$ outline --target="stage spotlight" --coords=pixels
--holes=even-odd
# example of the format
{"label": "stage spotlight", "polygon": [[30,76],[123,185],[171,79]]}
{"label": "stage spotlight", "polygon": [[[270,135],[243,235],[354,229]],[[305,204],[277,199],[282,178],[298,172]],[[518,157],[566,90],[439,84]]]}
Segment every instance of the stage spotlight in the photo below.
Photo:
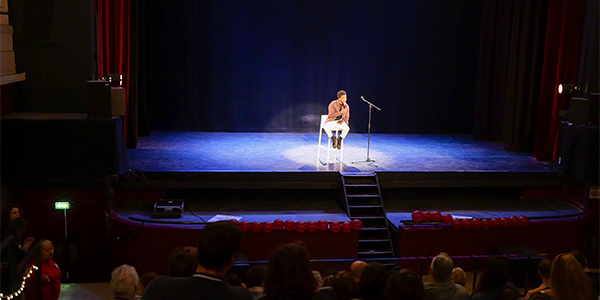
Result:
{"label": "stage spotlight", "polygon": [[122,86],[122,75],[120,74],[110,74],[106,76],[105,75],[104,80],[110,82],[110,85],[113,87],[117,87]]}
{"label": "stage spotlight", "polygon": [[577,91],[578,87],[574,84],[568,83],[560,83],[558,86],[558,93],[561,94],[566,93],[570,94],[575,91]]}

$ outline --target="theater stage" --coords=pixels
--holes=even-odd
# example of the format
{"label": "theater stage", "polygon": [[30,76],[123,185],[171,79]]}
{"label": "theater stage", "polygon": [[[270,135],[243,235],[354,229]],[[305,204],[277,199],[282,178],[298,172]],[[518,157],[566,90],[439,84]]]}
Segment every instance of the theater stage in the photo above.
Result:
{"label": "theater stage", "polygon": [[[474,141],[469,135],[372,134],[369,155],[374,164],[366,163],[368,134],[349,134],[344,143],[343,163],[326,163],[326,151],[321,150],[321,158],[317,159],[318,133],[305,133],[153,132],[151,136],[140,138],[137,149],[128,150],[129,165],[147,180],[127,182],[121,186],[162,189],[162,197],[173,199],[189,199],[185,206],[189,213],[175,223],[150,219],[153,210],[147,201],[143,210],[134,200],[115,208],[127,219],[158,224],[185,224],[198,227],[217,214],[240,216],[251,222],[272,221],[276,219],[344,221],[350,220],[337,202],[341,196],[340,174],[359,174],[363,172],[374,172],[378,175],[388,219],[396,226],[401,226],[413,210],[440,210],[467,217],[504,217],[524,215],[533,218],[546,218],[576,216],[582,213],[581,209],[560,199],[535,197],[529,201],[522,200],[523,187],[548,187],[556,184],[558,174],[549,164],[536,161],[532,155],[505,151],[500,143]],[[418,192],[405,192],[411,189],[418,191],[423,188],[435,188],[428,195]]]}
{"label": "theater stage", "polygon": [[[276,220],[344,222],[351,220],[344,208],[344,188],[341,178],[346,175],[376,173],[378,178],[381,194],[397,257],[419,255],[435,255],[435,251],[450,250],[469,255],[490,254],[495,245],[509,245],[519,241],[514,235],[540,236],[542,242],[532,245],[544,252],[563,251],[545,242],[558,238],[571,245],[579,243],[582,236],[572,234],[585,219],[585,209],[564,199],[560,192],[562,179],[552,165],[536,161],[533,155],[504,151],[501,143],[476,141],[466,135],[372,134],[369,155],[375,164],[366,163],[368,134],[350,133],[344,143],[343,163],[325,163],[325,152],[321,151],[321,160],[317,159],[318,133],[152,132],[151,137],[140,137],[137,149],[128,150],[129,165],[134,171],[115,183],[115,193],[108,216],[112,221],[112,234],[116,240],[127,240],[133,231],[136,235],[133,244],[124,243],[122,247],[151,248],[168,256],[169,245],[187,243],[212,218],[218,215],[241,217],[241,221],[264,223]],[[281,243],[302,240],[310,246],[311,258],[329,261],[357,258],[359,250],[359,235],[357,231],[336,234],[329,231],[303,232],[275,230],[271,233],[247,231],[244,235],[243,248],[250,261],[265,261],[272,249]],[[412,226],[406,223],[415,209],[439,211],[466,218],[485,218],[517,216],[528,216],[531,220],[529,227],[465,231],[442,225]],[[152,219],[154,201],[161,199],[186,199],[183,217],[174,219]],[[476,237],[480,242],[465,252],[459,247]],[[119,254],[122,261],[133,261],[139,259],[134,255]],[[561,219],[568,222],[569,226],[561,225]],[[331,246],[321,247],[326,240]],[[494,234],[494,240],[485,237]]]}
{"label": "theater stage", "polygon": [[380,134],[371,134],[370,141],[369,158],[376,161],[374,166],[363,162],[367,159],[368,134],[350,133],[344,141],[343,163],[326,164],[326,151],[321,151],[321,160],[317,159],[318,133],[261,133],[249,132],[245,133],[215,132],[152,132],[150,137],[140,137],[137,149],[129,150],[128,154],[130,166],[145,172],[258,171],[324,171],[333,170],[347,172],[374,171],[423,172],[542,172],[546,173],[550,171],[546,163],[536,161],[533,155],[504,151],[501,143],[475,141],[468,135]]}

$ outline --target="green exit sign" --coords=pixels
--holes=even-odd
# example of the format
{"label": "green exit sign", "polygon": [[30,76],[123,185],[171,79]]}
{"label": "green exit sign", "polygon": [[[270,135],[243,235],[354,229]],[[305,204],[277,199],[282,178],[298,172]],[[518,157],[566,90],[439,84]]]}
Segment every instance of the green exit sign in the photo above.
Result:
{"label": "green exit sign", "polygon": [[55,202],[55,209],[69,209],[70,207],[70,203],[68,202]]}

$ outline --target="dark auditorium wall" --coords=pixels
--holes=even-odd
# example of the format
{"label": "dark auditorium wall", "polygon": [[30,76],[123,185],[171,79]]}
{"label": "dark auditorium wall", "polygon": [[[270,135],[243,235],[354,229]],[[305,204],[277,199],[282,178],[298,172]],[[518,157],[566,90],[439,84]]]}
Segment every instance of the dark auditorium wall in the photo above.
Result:
{"label": "dark auditorium wall", "polygon": [[146,107],[148,122],[153,130],[250,131],[317,131],[320,114],[327,114],[327,105],[341,88],[348,92],[351,109],[350,126],[354,132],[367,132],[368,106],[359,99],[361,95],[382,108],[383,112],[373,111],[372,131],[392,133],[471,133],[474,117],[474,103],[479,47],[479,33],[482,9],[480,1],[427,0],[423,1],[387,1],[277,0],[245,1],[224,0],[214,1],[174,1],[149,0],[140,2],[140,96],[142,107]]}
{"label": "dark auditorium wall", "polygon": [[26,81],[18,85],[15,98],[15,111],[59,113],[86,113],[86,81],[94,78],[95,69],[94,60],[95,28],[94,0],[28,0],[26,1],[9,1],[10,22],[14,29],[13,39],[17,72],[26,72]]}

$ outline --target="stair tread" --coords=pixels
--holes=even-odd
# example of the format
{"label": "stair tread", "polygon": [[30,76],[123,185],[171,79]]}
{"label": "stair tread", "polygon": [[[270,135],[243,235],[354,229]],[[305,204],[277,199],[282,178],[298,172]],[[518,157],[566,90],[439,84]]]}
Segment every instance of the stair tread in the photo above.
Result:
{"label": "stair tread", "polygon": [[378,185],[374,183],[372,184],[363,183],[361,184],[345,184],[346,187],[377,187]]}
{"label": "stair tread", "polygon": [[380,208],[383,206],[381,205],[348,205],[349,208]]}
{"label": "stair tread", "polygon": [[354,217],[357,219],[385,219],[385,217],[381,216],[365,216],[361,217]]}
{"label": "stair tread", "polygon": [[393,252],[391,251],[387,251],[383,250],[385,251],[359,251],[358,254],[361,255],[361,254],[365,255],[366,254],[370,255],[375,254],[389,254],[387,253],[391,254]]}
{"label": "stair tread", "polygon": [[373,195],[375,194],[348,194],[345,196],[355,198],[360,197],[371,198],[380,197],[380,195],[379,194]]}
{"label": "stair tread", "polygon": [[369,230],[369,231],[373,230],[373,231],[377,230],[381,231],[385,231],[388,229],[384,227],[372,227],[368,228],[364,227],[360,230]]}
{"label": "stair tread", "polygon": [[382,238],[380,239],[359,239],[359,243],[376,242],[389,242],[390,240],[386,238]]}

